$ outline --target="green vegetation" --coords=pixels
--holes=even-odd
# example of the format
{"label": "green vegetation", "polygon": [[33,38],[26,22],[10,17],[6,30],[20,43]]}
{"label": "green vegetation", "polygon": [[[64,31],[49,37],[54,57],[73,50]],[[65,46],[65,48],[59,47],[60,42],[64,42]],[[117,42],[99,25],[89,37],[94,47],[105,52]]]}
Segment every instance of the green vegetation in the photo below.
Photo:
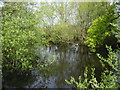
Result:
{"label": "green vegetation", "polygon": [[[99,16],[105,13],[105,10],[101,9],[100,10],[99,7],[101,6],[105,9],[109,6],[109,3],[70,3],[66,2],[66,3],[61,2],[57,3],[58,2],[50,3],[23,3],[19,3],[16,2],[12,3],[5,3],[5,4],[2,9],[3,14],[2,27],[2,34],[3,38],[2,43],[3,41],[3,51],[2,49],[3,55],[3,67],[6,71],[6,69],[10,71],[18,70],[28,70],[32,68],[39,58],[38,59],[34,52],[34,48],[39,45],[44,45],[59,44],[57,45],[64,44],[70,44],[78,42],[76,43],[84,44],[84,40],[86,39],[86,31],[89,26],[90,22]],[[95,9],[96,13],[93,13],[94,8],[91,6],[95,6],[97,9]],[[86,5],[86,8],[83,9],[83,5]],[[101,11],[99,13],[97,8]],[[89,14],[91,16],[86,16]],[[83,17],[84,15],[85,13],[85,17]]]}
{"label": "green vegetation", "polygon": [[[75,84],[77,89],[84,88],[92,88],[90,89],[95,88],[118,88],[120,87],[119,85],[120,81],[119,83],[120,77],[116,75],[119,74],[120,74],[120,71],[118,65],[119,67],[118,63],[118,59],[119,61],[118,57],[115,52],[112,51],[112,48],[107,46],[106,48],[107,48],[109,52],[108,56],[109,56],[107,59],[102,57],[101,55],[97,54],[100,59],[102,65],[105,69],[103,73],[102,71],[102,75],[100,76],[101,80],[102,81],[98,82],[95,76],[95,68],[91,68],[92,72],[91,73],[91,78],[89,81],[87,74],[88,74],[88,70],[86,66],[86,69],[84,73],[84,80],[82,79],[83,77],[79,76],[79,81],[75,81],[75,80],[72,76],[70,81],[66,80],[65,81],[69,84]],[[111,69],[110,71],[107,67],[106,69],[106,65],[110,65],[108,66],[112,68]]]}
{"label": "green vegetation", "polygon": [[[80,45],[84,45],[88,46],[91,50],[95,52],[98,47],[99,49],[102,45],[104,48],[107,44],[108,57],[109,58],[103,58],[101,55],[97,54],[100,59],[102,65],[105,70],[102,73],[100,82],[98,82],[95,76],[95,68],[91,68],[91,77],[92,78],[88,79],[88,69],[86,68],[84,75],[84,81],[82,76],[79,77],[79,82],[75,81],[75,80],[72,76],[70,81],[66,80],[65,81],[69,84],[76,84],[77,89],[82,88],[118,88],[119,86],[116,82],[120,83],[117,76],[115,76],[115,73],[120,74],[118,64],[118,57],[112,48],[115,46],[115,47],[119,46],[120,42],[120,27],[118,26],[119,22],[119,13],[116,12],[116,3],[112,4],[111,6],[109,2],[90,2],[92,3],[84,2],[79,2],[81,3],[75,2],[51,2],[53,3],[45,2],[36,3],[22,2],[4,2],[4,6],[2,8],[2,25],[1,23],[2,29],[2,37],[0,40],[2,39],[2,50],[3,58],[2,56],[3,65],[2,63],[3,72],[9,72],[18,71],[22,72],[27,71],[34,69],[34,67],[39,67],[39,69],[44,68],[43,70],[51,69],[52,68],[47,68],[55,61],[56,57],[51,55],[46,54],[46,56],[48,56],[54,59],[49,61],[45,60],[41,60],[35,52],[35,49],[40,46],[46,46],[59,45],[57,46],[63,45],[74,44],[76,43]],[[109,71],[108,67],[112,68]],[[1,66],[0,67],[0,72],[1,70]],[[1,47],[1,42],[0,45]],[[1,57],[1,52],[0,55]],[[0,64],[1,65],[1,61]]]}
{"label": "green vegetation", "polygon": [[[119,15],[115,13],[115,9],[116,5],[111,5],[106,12],[106,14],[102,16],[101,16],[93,21],[91,26],[89,28],[87,32],[88,33],[87,38],[88,39],[84,42],[91,48],[91,50],[95,52],[98,47],[107,45],[111,46],[116,45],[116,44],[119,40],[119,29],[117,25],[116,24],[118,21]],[[96,88],[118,88],[120,87],[119,84],[120,83],[119,81],[120,79],[118,75],[120,74],[119,67],[119,60],[117,54],[116,56],[116,52],[113,52],[111,47],[106,46],[108,53],[108,58],[104,58],[99,54],[97,54],[98,56],[101,60],[100,60],[103,67],[105,69],[101,76],[101,80],[102,81],[98,82],[95,76],[95,68],[91,68],[92,72],[91,73],[91,79],[88,79],[87,73],[88,75],[88,71],[87,67],[84,73],[84,80],[82,79],[83,77],[79,76],[79,80],[77,82],[72,76],[70,81],[66,80],[65,81],[69,84],[75,84],[75,86],[77,89],[84,88],[91,88],[89,89]],[[112,69],[107,69],[110,68]],[[111,37],[113,38],[110,38]],[[110,40],[111,39],[113,40]]]}
{"label": "green vegetation", "polygon": [[[92,21],[100,16],[104,15],[106,10],[107,10],[107,7],[109,7],[109,3],[95,3],[97,2],[89,3],[80,3],[72,2],[74,3],[65,2],[61,2],[57,3],[56,2],[52,3],[40,3],[40,7],[36,6],[37,9],[36,14],[38,15],[38,19],[41,29],[37,32],[40,33],[39,31],[44,31],[44,34],[41,35],[44,37],[44,41],[46,41],[45,45],[46,44],[48,43],[58,44],[58,45],[62,43],[63,45],[63,43],[67,44],[72,43],[76,43],[84,44],[84,40],[86,40],[87,30],[91,23],[91,21]],[[102,7],[102,9],[98,9],[101,7]],[[95,7],[97,8],[93,8],[93,6]],[[41,10],[42,8],[42,12]],[[38,35],[39,38],[39,34]]]}
{"label": "green vegetation", "polygon": [[3,56],[3,69],[6,70],[11,71],[15,70],[19,71],[23,70],[22,71],[31,69],[33,67],[33,63],[37,62],[34,54],[34,49],[33,49],[35,45],[35,27],[35,23],[36,23],[34,18],[32,18],[36,16],[33,13],[28,10],[28,12],[26,12],[26,8],[27,4],[25,3],[10,3],[6,5],[5,5],[2,10],[3,10],[3,18],[2,25],[3,29],[2,33],[3,39],[3,44],[2,48]]}
{"label": "green vegetation", "polygon": [[[87,44],[88,44],[88,46],[94,49],[101,46],[102,45],[107,45],[105,44],[110,45],[115,45],[117,41],[116,42],[115,36],[115,32],[119,32],[117,30],[117,26],[115,25],[118,19],[118,16],[115,12],[115,5],[111,5],[108,9],[105,15],[102,16],[93,21],[91,26],[89,28],[87,32],[88,33],[87,37],[87,41],[84,42]],[[113,38],[110,38],[111,37]]]}

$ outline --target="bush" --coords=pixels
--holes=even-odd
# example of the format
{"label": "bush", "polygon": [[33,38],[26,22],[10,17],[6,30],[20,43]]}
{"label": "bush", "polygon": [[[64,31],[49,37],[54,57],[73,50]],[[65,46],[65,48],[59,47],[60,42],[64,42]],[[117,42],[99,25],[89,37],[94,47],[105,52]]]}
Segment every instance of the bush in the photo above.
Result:
{"label": "bush", "polygon": [[[75,87],[79,89],[82,88],[90,88],[88,87],[95,88],[119,88],[120,86],[119,87],[120,81],[119,83],[120,78],[117,76],[115,75],[120,75],[120,72],[118,62],[118,57],[112,50],[112,48],[107,46],[107,50],[109,51],[109,55],[107,56],[110,56],[106,59],[101,56],[98,54],[97,53],[98,57],[102,60],[100,60],[103,67],[106,68],[104,72],[102,72],[101,79],[101,80],[102,81],[98,82],[95,76],[95,68],[91,68],[92,72],[91,74],[92,78],[89,80],[87,79],[87,75],[88,71],[87,66],[84,74],[85,79],[82,81],[81,76],[79,76],[79,80],[78,82],[76,81],[75,80],[72,76],[70,81],[66,80],[65,81],[69,84],[74,84],[77,86]],[[113,68],[110,70],[107,69],[105,65],[107,65],[104,63],[106,63],[111,67]]]}
{"label": "bush", "polygon": [[100,17],[92,22],[92,24],[89,28],[87,32],[88,33],[87,37],[87,41],[84,42],[90,47],[94,49],[102,45],[103,45],[107,44],[105,40],[109,40],[107,38],[112,36],[115,37],[115,33],[117,29],[116,24],[115,26],[118,17],[115,13],[115,5],[111,5],[108,9],[105,15]]}
{"label": "bush", "polygon": [[25,3],[7,3],[3,8],[3,13],[2,32],[3,40],[2,38],[3,47],[2,45],[3,61],[3,71],[7,70],[10,71],[24,71],[28,70],[32,68],[34,63],[36,62],[36,57],[34,53],[34,49],[33,49],[35,45],[36,41],[35,40],[35,34],[34,30],[35,30],[34,26],[35,24],[34,19],[30,19],[34,17],[34,14],[30,12],[26,12],[27,10],[26,11],[27,4]]}

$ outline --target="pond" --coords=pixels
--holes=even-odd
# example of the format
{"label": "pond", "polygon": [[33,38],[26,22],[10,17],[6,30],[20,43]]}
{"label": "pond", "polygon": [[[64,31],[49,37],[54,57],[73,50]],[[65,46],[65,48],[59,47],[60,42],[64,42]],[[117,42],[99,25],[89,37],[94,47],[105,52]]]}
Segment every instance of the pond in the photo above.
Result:
{"label": "pond", "polygon": [[27,88],[65,88],[74,87],[71,85],[66,84],[65,79],[69,80],[71,75],[72,76],[75,77],[76,81],[79,75],[83,76],[84,71],[86,66],[89,67],[95,67],[96,69],[96,71],[95,72],[99,79],[99,75],[102,69],[101,68],[100,69],[101,65],[98,58],[95,53],[90,53],[89,49],[85,46],[80,46],[76,44],[74,45],[65,46],[61,46],[43,47],[39,47],[36,49],[36,53],[41,59],[42,60],[47,60],[45,61],[53,60],[54,58],[54,62],[52,65],[48,67],[48,71],[42,71],[38,68],[34,69],[32,72],[27,75],[25,74],[21,74],[13,73],[8,75],[4,75],[3,82],[3,87],[8,88],[18,88],[22,87]]}

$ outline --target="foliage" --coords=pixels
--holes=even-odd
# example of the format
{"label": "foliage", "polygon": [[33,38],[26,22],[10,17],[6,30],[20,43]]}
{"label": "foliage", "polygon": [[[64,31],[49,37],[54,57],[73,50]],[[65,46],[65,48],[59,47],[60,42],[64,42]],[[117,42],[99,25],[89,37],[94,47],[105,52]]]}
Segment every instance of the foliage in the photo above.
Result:
{"label": "foliage", "polygon": [[[102,79],[101,83],[102,81],[105,88],[111,88],[118,87],[120,86],[116,85],[116,82],[118,82],[119,78],[117,75],[119,75],[120,73],[119,67],[120,69],[119,64],[119,59],[117,55],[113,50],[112,52],[112,48],[107,46],[106,47],[109,52],[108,54],[108,58],[106,59],[101,56],[102,55],[97,54],[101,61],[102,66],[106,69],[102,75],[101,77]],[[111,67],[110,71],[107,66],[107,63],[109,67]]]}
{"label": "foliage", "polygon": [[92,88],[102,88],[98,85],[100,85],[96,79],[95,77],[94,70],[96,69],[92,68],[91,70],[92,70],[91,78],[92,77],[89,81],[87,75],[88,70],[86,66],[86,68],[84,74],[84,78],[85,78],[82,82],[82,78],[83,77],[79,76],[79,81],[78,82],[76,81],[75,80],[72,76],[70,81],[66,80],[65,81],[69,84],[75,84],[77,89],[84,88],[89,88],[90,84]]}
{"label": "foliage", "polygon": [[88,81],[87,76],[88,69],[86,67],[84,75],[85,78],[83,82],[82,80],[82,77],[80,75],[78,79],[80,81],[76,82],[78,81],[75,81],[74,77],[71,76],[71,77],[70,81],[66,80],[65,80],[67,84],[75,84],[76,86],[76,88],[87,88],[89,85]]}
{"label": "foliage", "polygon": [[[83,44],[83,43],[86,38],[86,32],[92,21],[98,17],[102,15],[104,15],[106,10],[109,5],[109,3],[98,3],[94,2],[90,3],[66,2],[54,2],[50,3],[46,2],[47,3],[37,3],[38,5],[34,8],[37,8],[35,12],[37,16],[37,21],[39,22],[39,26],[41,29],[41,31],[38,27],[37,33],[38,31],[37,36],[40,40],[43,39],[42,42],[44,42],[46,44],[50,42],[57,43],[61,43],[70,42],[75,43],[73,42],[78,41]],[[42,37],[41,37],[41,33],[40,35],[38,34],[42,32],[43,32]]]}
{"label": "foliage", "polygon": [[34,63],[35,63],[36,57],[34,54],[34,50],[33,49],[36,42],[35,39],[35,34],[34,29],[35,31],[35,26],[36,22],[35,21],[35,17],[34,19],[32,18],[36,16],[27,8],[28,4],[26,3],[7,3],[3,8],[3,17],[2,28],[3,26],[2,33],[3,39],[2,43],[3,43],[2,49],[3,57],[3,66],[4,70],[15,71],[13,70],[21,71],[28,70],[32,68]]}
{"label": "foliage", "polygon": [[[46,45],[50,42],[53,42],[54,44],[67,43],[73,43],[77,41],[84,41],[86,38],[86,34],[87,28],[88,30],[87,34],[88,32],[87,40],[85,43],[90,47],[94,48],[99,46],[100,45],[104,44],[106,38],[113,35],[114,37],[114,31],[117,30],[115,25],[117,16],[115,15],[114,8],[115,6],[113,5],[108,8],[108,10],[106,9],[109,5],[109,3],[76,3],[67,3],[69,2],[63,3],[64,2],[44,3],[37,4],[33,3],[21,3],[14,2],[12,3],[7,3],[3,6],[2,11],[2,18],[3,16],[2,23],[2,39],[3,47],[2,45],[3,61],[3,69],[9,71],[22,71],[31,70],[36,64],[36,62],[40,69],[43,68],[47,70],[49,70],[48,66],[53,65],[51,64],[55,61],[56,57],[48,54],[45,55],[54,59],[50,61],[44,60],[43,62],[38,60],[38,58],[35,53],[35,47],[41,45]],[[106,68],[102,75],[101,78],[102,79],[100,83],[96,80],[94,72],[94,68],[90,69],[92,70],[92,77],[89,81],[87,78],[87,71],[88,73],[87,67],[84,74],[85,79],[83,81],[81,75],[79,78],[79,82],[75,81],[75,80],[72,76],[70,81],[66,80],[65,81],[69,84],[76,84],[77,88],[87,88],[90,86],[93,88],[111,88],[116,87],[116,83],[113,81],[117,81],[117,77],[113,76],[115,72],[107,70],[105,62],[106,63],[110,66],[116,71],[118,70],[118,66],[117,61],[116,54],[112,52],[111,48],[108,48],[109,52],[109,57],[106,59],[98,55],[104,68]],[[115,36],[119,38],[119,34]],[[88,28],[88,27],[90,26],[89,30]],[[92,26],[91,24],[92,21]],[[1,47],[1,42],[0,45]],[[0,68],[1,70],[1,65]]]}
{"label": "foliage", "polygon": [[[116,53],[113,52],[111,47],[106,46],[106,47],[108,50],[109,51],[109,55],[107,56],[110,56],[106,59],[101,56],[98,54],[98,56],[101,60],[101,64],[102,64],[104,68],[106,68],[104,72],[102,72],[101,79],[101,80],[102,81],[98,82],[95,76],[95,71],[94,73],[95,68],[91,68],[92,72],[91,75],[92,77],[89,81],[87,78],[88,69],[86,68],[84,75],[85,79],[84,78],[83,82],[81,76],[79,76],[79,80],[78,82],[76,81],[75,80],[72,76],[70,81],[66,80],[65,81],[69,84],[75,84],[77,89],[82,88],[90,88],[91,85],[91,88],[118,88],[119,86],[119,84],[116,84],[120,82],[116,80],[119,80],[119,77],[116,76],[116,74],[120,74],[118,62],[118,55],[117,57]],[[108,70],[105,65],[106,65],[105,63],[109,64],[108,65],[112,67],[112,70]]]}
{"label": "foliage", "polygon": [[118,28],[116,32],[117,32],[116,35],[117,39],[118,37],[118,41],[120,44],[120,9],[119,11],[120,2],[116,3],[116,13],[117,13],[119,17],[117,21],[117,24]]}
{"label": "foliage", "polygon": [[[36,59],[37,59],[34,52],[34,46],[41,45],[48,45],[51,41],[53,44],[70,43],[74,43],[78,42],[83,43],[83,42],[86,38],[86,31],[85,27],[88,27],[92,20],[102,15],[104,15],[104,13],[106,9],[109,5],[109,3],[78,3],[72,2],[74,3],[64,2],[55,2],[49,3],[51,2],[41,3],[21,3],[13,2],[11,3],[7,3],[4,5],[2,10],[3,14],[2,27],[3,27],[2,31],[3,41],[3,68],[5,68],[9,67],[9,70],[13,70],[11,69],[18,70],[26,70],[32,68],[34,63],[36,63]],[[102,10],[98,8],[102,6]],[[86,8],[82,8],[85,6],[86,4]],[[94,5],[97,8],[93,8]],[[95,12],[97,13],[92,13]]]}
{"label": "foliage", "polygon": [[66,25],[55,25],[52,27],[51,28],[49,31],[46,31],[46,35],[45,36],[48,41],[49,42],[53,42],[55,44],[56,43],[60,43],[58,44],[63,43],[72,43],[76,41],[80,41],[81,40],[81,36],[77,34],[79,33],[78,32],[79,28],[76,26],[72,25],[68,25],[64,24]]}
{"label": "foliage", "polygon": [[[104,64],[105,63],[109,63],[107,64],[112,67],[112,70],[113,68],[116,72],[118,69],[118,55],[117,57],[116,53],[112,52],[112,48],[107,46],[106,47],[109,52],[108,54],[108,58],[106,59],[101,56],[99,55],[101,54],[97,54],[100,59],[101,59],[101,64],[102,62],[103,67],[105,67]],[[104,63],[103,63],[103,62],[104,62]]]}
{"label": "foliage", "polygon": [[89,28],[87,32],[88,33],[87,37],[87,41],[84,42],[90,47],[94,49],[97,47],[99,47],[101,45],[107,44],[105,43],[104,43],[106,38],[112,36],[114,36],[114,32],[116,32],[116,28],[117,30],[115,23],[116,23],[116,19],[118,18],[116,14],[115,13],[115,5],[111,5],[108,9],[105,15],[103,16],[101,16],[97,19],[93,21],[91,26]]}
{"label": "foliage", "polygon": [[105,13],[107,9],[110,5],[108,2],[80,2],[82,3],[78,3],[78,5],[77,12],[78,10],[77,20],[76,20],[78,24],[83,28],[81,29],[88,29],[88,28],[91,24],[92,21],[101,16],[105,15]]}

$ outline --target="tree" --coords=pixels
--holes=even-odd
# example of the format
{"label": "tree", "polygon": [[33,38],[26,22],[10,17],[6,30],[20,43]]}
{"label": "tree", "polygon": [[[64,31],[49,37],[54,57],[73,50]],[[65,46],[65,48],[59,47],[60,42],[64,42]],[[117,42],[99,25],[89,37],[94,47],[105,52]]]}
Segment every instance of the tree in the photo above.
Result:
{"label": "tree", "polygon": [[117,13],[119,17],[117,21],[118,31],[117,29],[116,33],[117,31],[116,36],[118,39],[119,44],[120,42],[120,2],[117,2],[116,5],[116,13]]}
{"label": "tree", "polygon": [[[87,32],[88,33],[87,37],[87,41],[84,42],[90,47],[95,49],[96,48],[102,45],[108,44],[106,42],[107,40],[109,43],[109,37],[113,37],[114,39],[115,35],[116,34],[114,34],[116,30],[117,30],[115,25],[116,23],[116,21],[118,17],[115,13],[115,5],[111,5],[108,9],[105,15],[103,16],[101,16],[93,21],[91,26],[89,28]],[[114,41],[113,42],[114,44]],[[112,42],[111,43],[112,45]]]}
{"label": "tree", "polygon": [[107,2],[80,2],[79,4],[78,2],[77,9],[76,22],[77,24],[80,28],[79,32],[81,37],[83,40],[83,41],[86,40],[87,32],[88,29],[92,23],[90,23],[99,17],[104,15],[107,9],[107,8],[110,4]]}
{"label": "tree", "polygon": [[4,6],[3,7],[2,12],[3,12],[2,29],[2,34],[3,38],[2,42],[3,44],[2,48],[3,58],[3,70],[14,71],[24,71],[31,69],[36,61],[37,58],[36,57],[34,51],[34,47],[36,42],[35,37],[35,28],[36,24],[35,17],[34,13],[31,12],[29,7],[27,7],[31,4],[27,3],[23,3],[11,2],[13,3],[8,3]]}

